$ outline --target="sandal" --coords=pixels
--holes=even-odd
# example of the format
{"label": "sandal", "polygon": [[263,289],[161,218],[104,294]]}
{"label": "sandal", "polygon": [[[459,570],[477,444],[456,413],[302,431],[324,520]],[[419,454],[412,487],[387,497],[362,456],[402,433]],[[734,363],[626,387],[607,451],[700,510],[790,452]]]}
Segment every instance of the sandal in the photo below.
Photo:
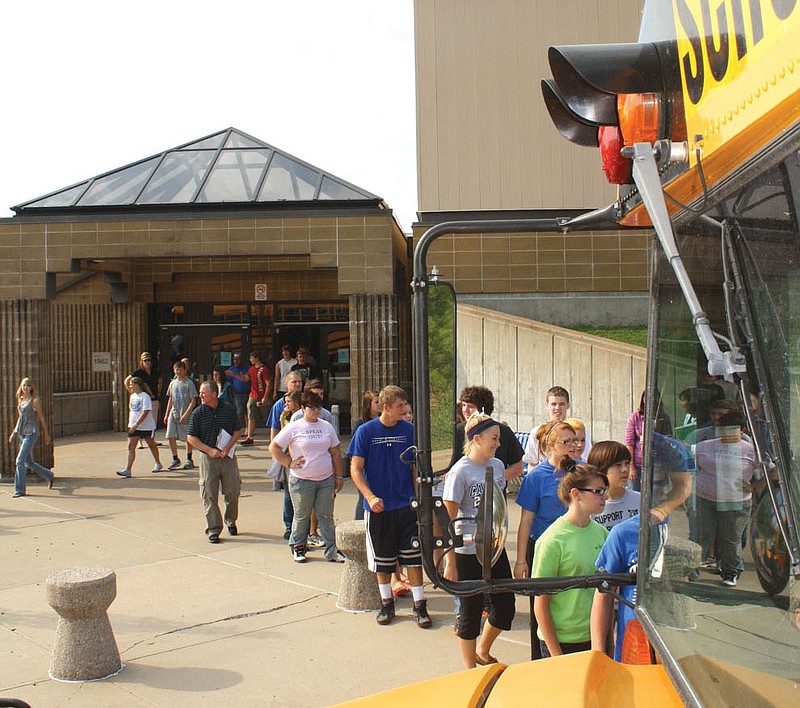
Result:
{"label": "sandal", "polygon": [[410,586],[409,586],[404,583],[403,582],[400,586],[392,589],[392,593],[394,597],[397,597],[409,595],[411,592]]}
{"label": "sandal", "polygon": [[476,665],[481,666],[485,666],[498,663],[498,660],[489,653],[487,660],[483,660],[476,653],[475,660]]}

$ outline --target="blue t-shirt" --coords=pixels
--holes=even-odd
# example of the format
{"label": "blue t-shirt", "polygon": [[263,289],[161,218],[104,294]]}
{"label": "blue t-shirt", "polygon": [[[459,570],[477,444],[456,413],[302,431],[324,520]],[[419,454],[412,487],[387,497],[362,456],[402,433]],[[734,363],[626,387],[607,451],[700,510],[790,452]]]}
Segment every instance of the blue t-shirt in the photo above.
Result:
{"label": "blue t-shirt", "polygon": [[281,414],[285,408],[285,402],[283,397],[280,397],[273,405],[271,409],[267,420],[266,427],[268,429],[274,429],[279,430],[281,429],[280,418]]}
{"label": "blue t-shirt", "polygon": [[[230,381],[233,387],[234,393],[240,395],[245,394],[249,394],[251,388],[250,379],[243,381],[231,376]],[[249,368],[249,366],[243,367],[233,365],[228,368],[235,374],[247,376]]]}
{"label": "blue t-shirt", "polygon": [[555,468],[549,461],[545,460],[532,469],[524,478],[516,498],[516,503],[526,510],[535,513],[531,527],[530,537],[535,540],[558,518],[566,512],[566,508],[558,496],[557,491],[564,473],[554,474]]}
{"label": "blue t-shirt", "polygon": [[[595,564],[598,569],[611,573],[627,573],[635,570],[638,563],[639,516],[625,520],[612,528],[599,554]],[[627,622],[635,618],[634,610],[623,603],[619,603],[619,609],[617,615],[617,632],[614,659],[621,662],[622,645]],[[619,593],[621,597],[635,604],[636,596],[636,585],[628,585],[619,587]]]}
{"label": "blue t-shirt", "polygon": [[[411,466],[400,460],[401,453],[414,444],[414,425],[402,419],[393,427],[384,426],[377,417],[359,426],[352,439],[346,454],[365,458],[364,475],[373,494],[381,498],[387,511],[408,507],[411,499],[415,495]],[[369,505],[364,499],[364,509],[369,511]]]}

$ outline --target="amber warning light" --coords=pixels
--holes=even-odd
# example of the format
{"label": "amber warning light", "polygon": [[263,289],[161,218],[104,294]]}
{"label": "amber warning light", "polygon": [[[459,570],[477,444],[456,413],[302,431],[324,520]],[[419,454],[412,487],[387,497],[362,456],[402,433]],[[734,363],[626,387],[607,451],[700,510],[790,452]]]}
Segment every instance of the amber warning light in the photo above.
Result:
{"label": "amber warning light", "polygon": [[670,109],[676,96],[680,96],[679,74],[674,59],[676,51],[674,43],[660,44],[646,43],[642,44],[589,45],[550,47],[548,56],[553,78],[542,80],[542,89],[546,107],[559,132],[570,141],[583,146],[600,148],[603,169],[609,181],[618,184],[631,184],[631,161],[620,154],[622,148],[640,142],[654,143],[659,140],[672,138],[683,132],[673,124]]}

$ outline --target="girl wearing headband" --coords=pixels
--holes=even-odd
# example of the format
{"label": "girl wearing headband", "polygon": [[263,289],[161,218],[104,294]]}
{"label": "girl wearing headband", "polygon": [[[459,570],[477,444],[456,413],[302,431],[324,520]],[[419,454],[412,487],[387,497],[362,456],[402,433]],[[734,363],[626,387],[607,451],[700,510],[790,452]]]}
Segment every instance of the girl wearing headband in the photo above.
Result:
{"label": "girl wearing headband", "polygon": [[[500,445],[500,429],[496,421],[484,414],[475,413],[466,421],[464,456],[452,466],[446,478],[442,497],[450,519],[476,518],[478,504],[484,493],[486,467],[492,467],[494,480],[502,489],[504,485],[505,465],[493,456]],[[457,632],[462,659],[467,668],[493,663],[497,661],[490,653],[493,643],[502,631],[510,630],[515,611],[515,598],[513,593],[489,593],[489,615],[481,634],[481,619],[484,600],[483,593],[462,598],[457,627]],[[449,580],[481,579],[483,572],[477,557],[474,542],[465,542],[464,546],[446,554],[444,564],[444,577]],[[492,569],[492,578],[510,578],[512,572],[504,549]],[[476,528],[475,521],[456,522],[456,533],[474,535]]]}

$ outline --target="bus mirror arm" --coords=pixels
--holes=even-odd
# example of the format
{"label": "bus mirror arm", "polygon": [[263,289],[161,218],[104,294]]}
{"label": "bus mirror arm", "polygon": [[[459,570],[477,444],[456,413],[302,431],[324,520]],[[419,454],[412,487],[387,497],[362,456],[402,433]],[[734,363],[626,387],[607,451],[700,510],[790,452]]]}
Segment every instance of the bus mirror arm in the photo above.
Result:
{"label": "bus mirror arm", "polygon": [[[671,266],[691,313],[697,336],[708,362],[708,374],[730,377],[734,374],[740,374],[746,371],[745,359],[730,340],[714,332],[698,298],[681,257],[664,197],[653,146],[648,143],[636,143],[633,147],[625,149],[626,155],[633,158],[633,177],[651,219],[661,246]],[[723,352],[718,343],[720,339],[728,344],[730,350]]]}

